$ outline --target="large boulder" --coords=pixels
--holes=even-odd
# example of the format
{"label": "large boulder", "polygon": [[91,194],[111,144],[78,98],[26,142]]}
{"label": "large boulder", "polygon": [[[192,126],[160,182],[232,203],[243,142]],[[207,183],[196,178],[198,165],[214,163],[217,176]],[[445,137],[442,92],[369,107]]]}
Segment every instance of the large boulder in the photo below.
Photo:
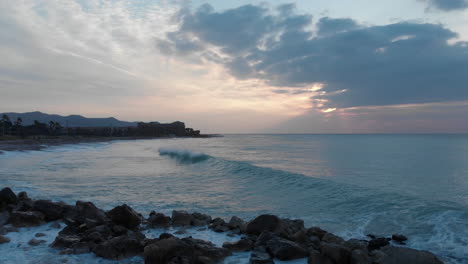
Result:
{"label": "large boulder", "polygon": [[248,251],[252,250],[254,246],[254,242],[250,239],[246,238],[243,238],[238,241],[234,242],[227,242],[223,243],[223,248],[226,248],[232,251]]}
{"label": "large boulder", "polygon": [[191,225],[192,219],[193,221],[193,216],[186,211],[182,210],[173,210],[172,215],[172,224],[175,226],[187,226]]}
{"label": "large boulder", "polygon": [[191,214],[193,215],[192,216],[191,225],[196,226],[203,226],[207,225],[212,221],[212,217],[208,215],[196,212]]}
{"label": "large boulder", "polygon": [[107,214],[113,222],[119,225],[125,226],[126,228],[133,229],[137,227],[141,224],[141,218],[137,212],[132,209],[132,208],[125,204],[118,206],[108,212]]}
{"label": "large boulder", "polygon": [[290,260],[304,258],[308,256],[308,251],[300,245],[296,243],[277,236],[273,236],[272,239],[268,240],[266,244],[268,252],[276,258],[283,260]]}
{"label": "large boulder", "polygon": [[240,230],[241,231],[245,231],[245,224],[244,220],[236,216],[232,216],[230,220],[227,225],[230,229],[236,229],[236,228]]}
{"label": "large boulder", "polygon": [[265,231],[269,232],[280,233],[283,231],[283,225],[282,220],[278,217],[274,215],[270,215],[266,214],[265,215],[261,215],[256,218],[248,223],[246,227],[246,232],[249,234],[258,235]]}
{"label": "large boulder", "polygon": [[388,246],[384,246],[386,247],[381,248],[381,252],[384,252],[376,259],[374,259],[374,263],[379,264],[443,264],[443,262],[437,258],[434,254],[426,251],[412,249],[408,248]]}
{"label": "large boulder", "polygon": [[230,254],[229,250],[215,247],[212,243],[206,241],[190,238],[179,239],[174,237],[170,237],[168,238],[157,241],[145,247],[144,252],[145,264],[174,263],[217,263]]}
{"label": "large boulder", "polygon": [[4,202],[7,204],[13,204],[17,202],[18,198],[14,192],[8,187],[4,188],[5,189],[0,190],[0,202]]}
{"label": "large boulder", "polygon": [[75,223],[80,224],[86,223],[87,220],[90,220],[98,224],[103,223],[109,220],[104,211],[98,208],[92,203],[91,202],[77,201],[74,209],[72,219]]}
{"label": "large boulder", "polygon": [[328,232],[318,227],[312,227],[308,229],[307,228],[307,232],[306,230],[308,236],[315,236],[319,238],[321,240]]}
{"label": "large boulder", "polygon": [[380,237],[382,238],[375,238],[369,241],[368,244],[368,250],[370,251],[382,248],[383,247],[389,245],[389,240],[391,240],[386,238]]}
{"label": "large boulder", "polygon": [[322,254],[326,256],[332,260],[336,263],[344,264],[348,264],[351,263],[351,250],[348,248],[340,244],[338,244],[322,242],[321,245],[321,250]]}
{"label": "large boulder", "polygon": [[338,263],[334,263],[328,256],[326,256],[317,250],[313,249],[309,252],[308,262],[306,263],[311,264],[336,264]]}
{"label": "large boulder", "polygon": [[92,250],[97,256],[102,257],[108,259],[118,260],[138,255],[143,252],[143,246],[142,242],[136,239],[125,236],[119,236],[106,241],[95,246]]}
{"label": "large boulder", "polygon": [[148,220],[148,225],[151,227],[159,227],[166,228],[170,226],[171,222],[171,218],[161,213],[157,213],[153,211],[154,212],[151,212],[149,217]]}
{"label": "large boulder", "polygon": [[27,227],[38,226],[44,223],[45,216],[40,212],[34,211],[24,212],[20,211],[16,211],[11,214],[9,221],[13,226],[18,227]]}
{"label": "large boulder", "polygon": [[8,223],[10,217],[10,213],[7,211],[2,211],[4,212],[0,212],[0,227]]}
{"label": "large boulder", "polygon": [[70,212],[73,208],[73,207],[61,202],[57,203],[47,200],[38,200],[34,202],[33,206],[33,210],[42,212],[45,216],[45,220],[50,221],[58,220],[63,218],[66,212]]}
{"label": "large boulder", "polygon": [[81,239],[80,236],[76,235],[73,235],[59,234],[51,245],[51,247],[56,248],[70,248],[75,244],[79,243]]}

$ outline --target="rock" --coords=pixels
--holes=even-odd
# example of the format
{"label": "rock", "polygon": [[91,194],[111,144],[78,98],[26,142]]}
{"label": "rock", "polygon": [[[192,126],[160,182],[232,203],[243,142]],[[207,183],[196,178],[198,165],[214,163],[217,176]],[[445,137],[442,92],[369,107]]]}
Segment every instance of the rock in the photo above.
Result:
{"label": "rock", "polygon": [[307,228],[307,232],[306,230],[308,236],[315,236],[322,240],[322,239],[328,232],[318,227],[312,227],[308,229]]}
{"label": "rock", "polygon": [[227,225],[231,230],[234,229],[238,228],[241,232],[245,229],[245,222],[240,218],[236,216],[232,216],[230,220]]}
{"label": "rock", "polygon": [[34,238],[32,239],[27,243],[32,246],[37,246],[41,244],[46,243],[46,241],[44,240],[39,240]]}
{"label": "rock", "polygon": [[[112,237],[113,233],[113,231],[109,226],[105,225],[102,225],[89,229],[85,231],[84,236],[88,237],[91,241],[92,240],[96,238],[96,234],[91,237],[89,236],[94,233],[98,233],[103,240],[107,240]],[[122,232],[118,232],[120,233],[115,233],[118,235],[122,235]],[[118,227],[113,227],[114,229],[118,229]],[[125,231],[126,234],[126,229],[124,229]]]}
{"label": "rock", "polygon": [[141,224],[141,219],[137,212],[132,209],[132,208],[125,204],[118,206],[108,212],[107,214],[113,222],[119,225],[125,226],[126,228],[133,229],[137,227]]}
{"label": "rock", "polygon": [[246,238],[242,238],[241,240],[234,242],[227,242],[223,243],[222,247],[225,248],[226,248],[232,251],[249,251],[253,249],[254,243],[251,239]]}
{"label": "rock", "polygon": [[37,233],[36,232],[35,237],[42,237],[47,236],[43,233]]}
{"label": "rock", "polygon": [[11,232],[17,232],[19,231],[18,228],[15,227],[10,224],[3,226],[0,230],[1,231],[0,234],[5,234]]}
{"label": "rock", "polygon": [[73,244],[79,243],[80,241],[80,237],[77,235],[67,235],[59,234],[51,245],[52,248],[71,248]]}
{"label": "rock", "polygon": [[2,211],[4,212],[0,212],[0,226],[2,226],[8,223],[10,217],[10,213],[7,211]]}
{"label": "rock", "polygon": [[229,231],[229,227],[226,225],[219,225],[215,227],[214,228],[213,230],[218,233],[225,232]]}
{"label": "rock", "polygon": [[310,248],[318,250],[320,249],[320,243],[321,243],[320,239],[316,236],[310,236],[308,239],[307,246]]}
{"label": "rock", "polygon": [[104,211],[98,208],[92,203],[91,202],[77,201],[75,207],[73,211],[73,216],[70,218],[72,219],[74,223],[72,224],[81,224],[85,223],[87,219],[93,221],[97,223],[103,223],[107,221],[108,219]]}
{"label": "rock", "polygon": [[18,198],[14,192],[8,187],[4,188],[5,189],[0,190],[0,210],[1,208],[1,204],[5,205],[3,206],[10,204],[16,204],[16,203],[18,200]]}
{"label": "rock", "polygon": [[27,227],[38,226],[44,223],[44,215],[41,213],[36,211],[32,211],[26,212],[17,211],[12,213],[9,221],[13,226],[18,227]]}
{"label": "rock", "polygon": [[317,250],[314,249],[309,252],[308,262],[306,263],[311,264],[335,264],[330,258],[322,254]]}
{"label": "rock", "polygon": [[71,211],[72,207],[63,203],[57,203],[47,200],[39,200],[34,202],[33,209],[34,210],[41,212],[45,215],[45,220],[50,221],[58,220],[63,218],[66,211]]}
{"label": "rock", "polygon": [[10,241],[10,239],[9,238],[2,235],[0,235],[0,244],[9,243]]}
{"label": "rock", "polygon": [[408,248],[388,246],[385,246],[380,250],[384,253],[376,259],[374,259],[374,263],[379,264],[443,264],[443,262],[437,258],[434,254],[426,251],[412,249]]}
{"label": "rock", "polygon": [[251,252],[251,253],[249,261],[249,264],[274,264],[274,262],[272,258],[266,251],[262,250],[255,250]]}
{"label": "rock", "polygon": [[354,249],[356,250],[352,250],[351,257],[351,263],[354,264],[370,264],[372,263],[370,258],[368,255],[368,251],[366,250],[358,249]]}
{"label": "rock", "polygon": [[204,214],[200,214],[202,213],[194,212],[196,213],[192,213],[192,218],[191,225],[196,226],[201,226],[208,225],[212,220],[211,216]]}
{"label": "rock", "polygon": [[358,249],[367,251],[368,246],[368,242],[364,240],[352,239],[345,241],[343,245],[351,249],[352,250]]}
{"label": "rock", "polygon": [[389,245],[389,239],[385,238],[376,238],[369,241],[368,246],[368,250],[370,251],[374,250],[379,249],[382,247]]}
{"label": "rock", "polygon": [[331,233],[326,233],[322,238],[321,240],[328,243],[341,244],[343,244],[345,242],[342,238],[335,235]]}
{"label": "rock", "polygon": [[307,244],[308,240],[309,242],[309,236],[308,238],[307,234],[305,230],[301,230],[297,232],[292,236],[292,240],[300,244]]}
{"label": "rock", "polygon": [[304,222],[303,220],[297,219],[291,220],[293,219],[282,219],[283,227],[284,225],[284,230],[288,236],[292,239],[294,235],[295,234],[300,231],[305,231]]}
{"label": "rock", "polygon": [[210,224],[209,227],[212,228],[213,228],[219,225],[224,225],[226,224],[224,220],[222,218],[216,217],[218,218],[213,219]]}
{"label": "rock", "polygon": [[403,242],[408,240],[408,238],[406,236],[398,234],[393,234],[392,236],[392,240],[397,241],[395,242],[403,243]]}
{"label": "rock", "polygon": [[321,245],[321,253],[329,258],[336,263],[345,264],[351,263],[351,250],[344,246],[340,244],[322,242]]}
{"label": "rock", "polygon": [[30,200],[30,198],[28,196],[27,192],[21,191],[23,192],[18,193],[18,200]]}
{"label": "rock", "polygon": [[135,256],[143,252],[143,247],[142,242],[136,239],[123,236],[119,236],[106,241],[96,246],[92,250],[97,256],[102,257],[107,259],[118,260],[130,257]]}
{"label": "rock", "polygon": [[303,258],[308,256],[308,251],[304,248],[298,244],[294,242],[280,237],[273,233],[269,232],[265,232],[260,235],[255,244],[256,247],[265,246],[268,252],[273,256],[281,260],[289,260]]}
{"label": "rock", "polygon": [[74,244],[73,244],[71,249],[73,254],[85,254],[91,252],[91,248],[95,246],[93,243],[79,242]]}
{"label": "rock", "polygon": [[264,214],[266,215],[261,215],[256,218],[248,223],[246,227],[246,232],[249,234],[258,235],[265,231],[273,232],[278,234],[283,231],[283,227],[282,220],[276,216],[272,215]]}
{"label": "rock", "polygon": [[[226,249],[220,248],[216,248],[212,243],[201,240],[190,238],[179,239],[174,237],[160,240],[145,247],[144,252],[145,264],[174,263],[200,263],[200,259],[204,261],[201,263],[217,263],[230,254],[230,252]],[[180,262],[185,261],[187,262]]]}
{"label": "rock", "polygon": [[169,227],[171,223],[171,218],[168,216],[163,215],[165,214],[152,212],[152,213],[148,219],[148,224],[152,227],[160,227],[165,228]]}
{"label": "rock", "polygon": [[191,225],[191,221],[193,220],[193,216],[187,212],[183,210],[173,210],[172,215],[172,224],[175,226],[187,226]]}

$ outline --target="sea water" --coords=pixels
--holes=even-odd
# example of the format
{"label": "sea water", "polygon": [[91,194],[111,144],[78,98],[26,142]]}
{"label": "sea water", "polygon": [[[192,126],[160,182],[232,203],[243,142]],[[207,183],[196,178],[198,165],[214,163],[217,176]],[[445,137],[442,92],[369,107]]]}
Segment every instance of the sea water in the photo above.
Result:
{"label": "sea water", "polygon": [[[318,226],[347,238],[365,238],[366,234],[389,236],[398,232],[409,237],[408,247],[432,251],[448,263],[468,263],[468,136],[464,135],[226,135],[222,137],[204,139],[188,138],[120,141],[52,147],[42,151],[8,152],[0,155],[0,186],[11,186],[15,192],[26,191],[34,198],[61,200],[71,203],[77,200],[89,200],[107,210],[124,202],[145,215],[154,210],[168,214],[174,209],[197,211],[226,218],[236,215],[248,219],[264,213],[272,213],[284,217],[305,219],[306,226]],[[0,248],[0,262],[21,255],[25,257],[24,262],[50,258],[58,253],[44,246],[38,249],[18,246],[13,251],[10,244],[2,244]],[[208,232],[200,235],[204,238],[212,238],[220,243],[231,238]],[[88,263],[109,263],[89,255],[80,257]],[[228,261],[232,263],[245,261],[249,256],[238,255]],[[141,258],[126,260],[130,263],[142,263]],[[76,256],[60,256],[72,263]],[[25,231],[10,236],[27,236]]]}

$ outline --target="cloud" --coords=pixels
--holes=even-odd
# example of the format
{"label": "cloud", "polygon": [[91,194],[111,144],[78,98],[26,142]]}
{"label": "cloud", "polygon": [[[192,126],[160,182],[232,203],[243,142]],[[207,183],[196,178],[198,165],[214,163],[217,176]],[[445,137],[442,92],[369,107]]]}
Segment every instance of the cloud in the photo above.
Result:
{"label": "cloud", "polygon": [[[301,88],[318,83],[324,84],[321,94],[316,98],[328,100],[324,108],[421,103],[468,100],[468,43],[448,41],[458,37],[456,33],[439,24],[426,24],[405,22],[376,26],[365,26],[349,18],[322,18],[313,24],[311,15],[296,14],[293,6],[283,6],[272,11],[263,6],[248,5],[217,13],[211,6],[205,5],[194,12],[186,10],[178,16],[181,27],[173,33],[188,39],[205,51],[216,53],[221,60],[216,62],[221,64],[235,77],[241,79],[251,78],[265,80],[269,85],[295,87]],[[178,45],[177,40],[169,40],[174,48]]]}
{"label": "cloud", "polygon": [[460,10],[468,8],[468,1],[466,0],[429,0],[428,5],[429,3],[429,7],[432,7],[441,10],[445,11],[449,11]]}

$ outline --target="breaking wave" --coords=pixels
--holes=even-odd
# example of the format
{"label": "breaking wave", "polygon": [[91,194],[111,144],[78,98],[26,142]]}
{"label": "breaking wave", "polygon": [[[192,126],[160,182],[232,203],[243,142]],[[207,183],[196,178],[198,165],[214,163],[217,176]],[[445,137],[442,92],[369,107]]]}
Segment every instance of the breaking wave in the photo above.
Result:
{"label": "breaking wave", "polygon": [[167,156],[171,158],[176,160],[177,162],[187,164],[192,164],[202,162],[211,158],[209,155],[203,153],[195,152],[189,150],[179,149],[161,148],[158,153],[162,156]]}

